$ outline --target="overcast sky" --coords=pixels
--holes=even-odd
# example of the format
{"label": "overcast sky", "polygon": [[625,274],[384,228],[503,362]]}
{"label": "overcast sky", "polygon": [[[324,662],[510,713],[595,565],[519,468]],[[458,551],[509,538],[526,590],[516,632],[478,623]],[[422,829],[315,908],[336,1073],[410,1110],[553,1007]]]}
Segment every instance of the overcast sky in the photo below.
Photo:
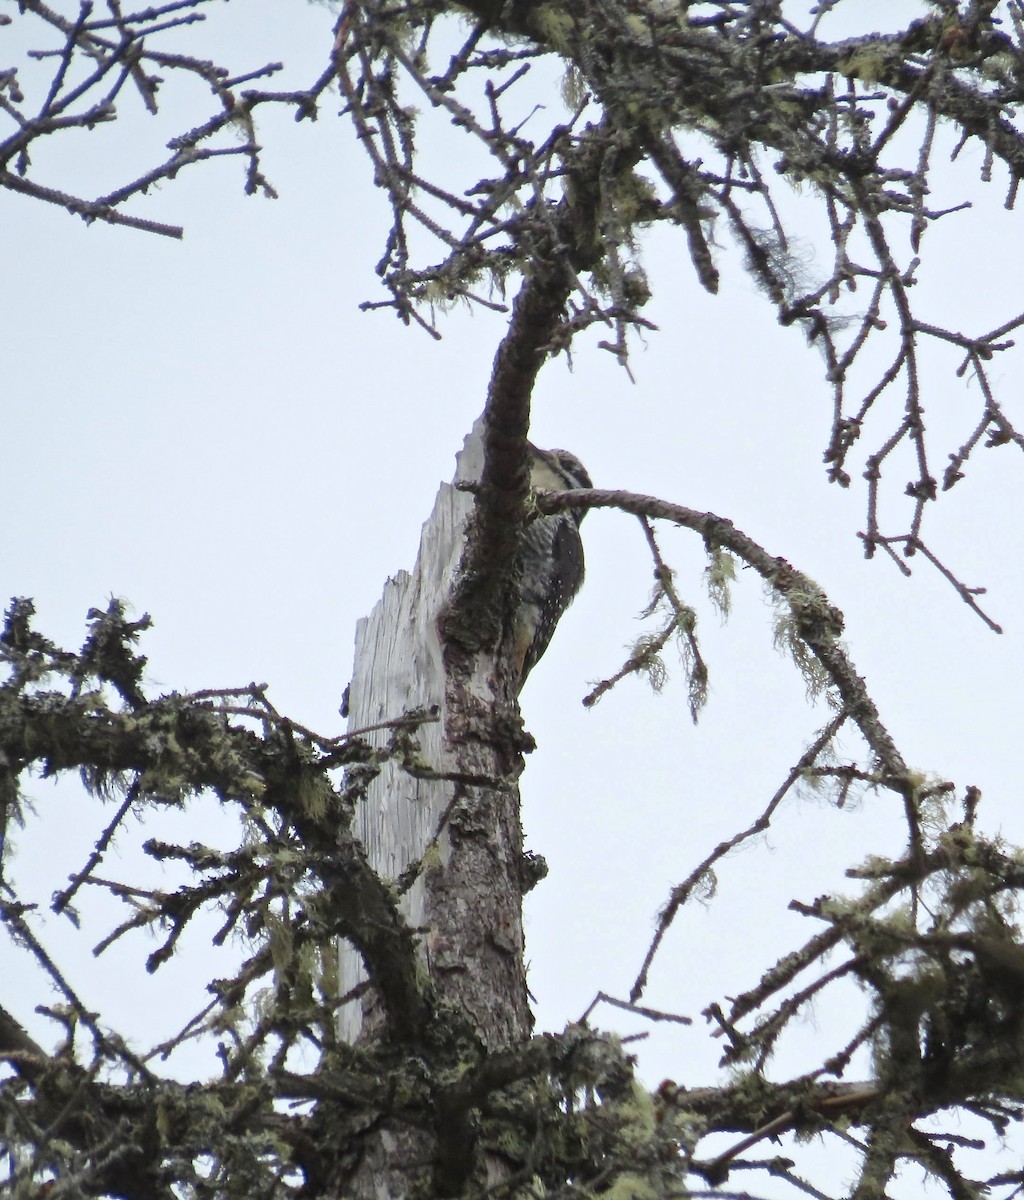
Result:
{"label": "overcast sky", "polygon": [[[359,313],[359,301],[380,298],[373,272],[390,216],[361,151],[331,99],[317,125],[270,114],[260,126],[277,201],[244,197],[239,161],[198,166],[135,205],[136,214],[187,226],[183,243],[74,219],[58,208],[0,193],[3,364],[0,593],[35,597],[40,630],[72,647],[82,643],[86,609],[119,595],[156,621],[143,645],[156,691],[269,683],[277,707],[328,736],[343,728],[337,705],[350,674],[354,623],[374,605],[388,576],[413,564],[421,526],[482,403],[504,317],[458,310],[445,320],[440,344],[384,313]],[[821,461],[832,407],[819,356],[796,329],[781,329],[723,238],[721,294],[712,300],[696,284],[681,238],[660,234],[649,247],[658,331],[634,348],[632,384],[611,356],[586,347],[545,367],[536,396],[533,441],[576,451],[600,487],[626,487],[722,515],[815,578],[848,616],[848,644],[908,762],[984,792],[983,825],[1024,842],[1019,779],[1024,579],[1020,565],[1021,462],[1011,447],[983,454],[966,482],[928,514],[932,543],[969,584],[988,586],[984,604],[1007,632],[996,637],[922,564],[907,581],[888,562],[860,557],[865,493],[828,486]],[[703,596],[699,539],[666,534],[684,598],[697,605],[711,679],[711,703],[697,728],[690,723],[680,671],[660,698],[631,681],[586,712],[579,699],[620,664],[650,590],[651,571],[638,525],[620,514],[592,513],[584,525],[589,581],[522,696],[525,721],[539,742],[521,783],[529,847],[547,857],[552,873],[528,900],[528,954],[540,1028],[558,1028],[581,1013],[599,988],[621,996],[637,973],[660,903],[712,846],[757,815],[827,715],[807,708],[802,679],[771,647],[771,612],[755,579],[740,578],[734,615],[723,627]],[[647,1003],[698,1017],[692,1031],[656,1032],[641,1057],[645,1078],[709,1079],[720,1045],[708,1045],[700,1008],[751,983],[782,949],[814,931],[785,905],[846,886],[841,871],[871,851],[898,853],[903,831],[895,800],[885,795],[838,812],[822,801],[790,799],[771,834],[722,865],[719,900],[681,915],[653,972]],[[1021,220],[1002,211],[1002,181],[980,188],[977,155],[967,151],[949,179],[965,185],[978,206],[932,233],[917,295],[923,317],[983,332],[1020,308]],[[215,43],[234,70],[283,57],[290,69],[280,86],[307,84],[322,64],[333,15],[325,7],[247,0],[245,22],[217,5]],[[44,899],[81,860],[103,817],[74,793],[37,782],[32,793],[46,823],[22,836],[23,867]],[[125,154],[150,158],[161,142],[137,113],[122,123],[48,146],[36,165],[93,193],[126,177]],[[975,422],[977,391],[948,355],[927,377],[929,418],[955,448]],[[1010,415],[1021,418],[1019,353],[997,361],[992,375]],[[805,1026],[794,1035],[786,1070],[807,1066],[821,1031]],[[79,985],[99,1006],[105,973],[83,956]],[[125,1019],[138,1021],[139,991],[123,998]],[[635,1028],[605,1009],[608,1027]],[[163,140],[188,123],[175,116]],[[813,224],[805,253],[814,266]]]}

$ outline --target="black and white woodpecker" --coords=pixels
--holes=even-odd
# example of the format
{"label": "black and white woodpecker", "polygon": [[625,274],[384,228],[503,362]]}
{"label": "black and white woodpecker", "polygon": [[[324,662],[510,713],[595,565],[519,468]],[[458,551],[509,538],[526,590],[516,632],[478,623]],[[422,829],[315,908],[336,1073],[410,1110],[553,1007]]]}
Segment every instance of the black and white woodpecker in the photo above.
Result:
{"label": "black and white woodpecker", "polygon": [[[521,688],[529,673],[545,652],[559,620],[581,587],[584,577],[584,555],[579,529],[585,509],[571,509],[534,519],[525,528],[520,549],[520,602],[513,619],[513,665]],[[530,482],[533,490],[562,491],[593,486],[587,471],[573,454],[562,449],[542,450],[528,443],[532,461]]]}

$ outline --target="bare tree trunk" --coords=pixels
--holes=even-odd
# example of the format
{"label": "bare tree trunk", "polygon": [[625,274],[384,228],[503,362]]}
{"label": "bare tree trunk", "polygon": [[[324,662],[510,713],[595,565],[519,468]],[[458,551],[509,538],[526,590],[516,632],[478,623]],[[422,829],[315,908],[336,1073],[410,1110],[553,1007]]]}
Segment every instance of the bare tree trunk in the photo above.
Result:
{"label": "bare tree trunk", "polygon": [[[350,729],[392,721],[415,709],[426,718],[413,732],[418,744],[414,764],[386,761],[357,816],[356,829],[372,866],[383,879],[396,882],[411,868],[417,875],[401,905],[411,926],[420,932],[423,961],[439,996],[470,1018],[484,1047],[494,1051],[528,1037],[532,1021],[527,1004],[521,912],[522,839],[517,781],[521,770],[521,729],[512,685],[495,670],[495,655],[484,653],[446,660],[438,628],[463,556],[474,500],[471,492],[443,483],[423,532],[414,573],[401,572],[387,583],[380,603],[357,627],[354,673],[350,693]],[[341,1027],[346,1040],[374,1035],[373,994],[344,1008]],[[482,422],[478,422],[458,459],[456,483],[476,483],[483,468]],[[347,946],[342,952],[342,986],[345,992],[366,978],[358,955]],[[394,730],[388,726],[366,735],[383,746]]]}
{"label": "bare tree trunk", "polygon": [[[562,324],[569,279],[559,264],[536,268],[518,292],[509,326],[495,358],[485,409],[459,457],[455,486],[442,485],[431,517],[424,526],[416,568],[389,581],[380,603],[359,629],[349,708],[353,730],[385,724],[370,734],[381,746],[393,735],[395,722],[415,712],[418,744],[402,761],[389,759],[370,789],[353,824],[375,873],[402,891],[405,917],[416,934],[430,1002],[438,1005],[433,1033],[445,1046],[395,1045],[418,1067],[440,1057],[451,1081],[502,1050],[521,1051],[532,1028],[525,974],[522,904],[525,877],[518,784],[528,744],[519,714],[510,629],[519,598],[518,557],[528,516],[530,466],[527,438],[533,384]],[[518,1164],[499,1154],[475,1151],[475,1100],[438,1090],[429,1125],[393,1112],[368,1137],[355,1175],[346,1181],[346,1197],[402,1200],[415,1192],[446,1196],[503,1183]],[[344,1036],[388,1047],[388,1029],[371,990],[342,1017]],[[343,954],[342,985],[346,991],[360,981],[360,965],[351,951]]]}

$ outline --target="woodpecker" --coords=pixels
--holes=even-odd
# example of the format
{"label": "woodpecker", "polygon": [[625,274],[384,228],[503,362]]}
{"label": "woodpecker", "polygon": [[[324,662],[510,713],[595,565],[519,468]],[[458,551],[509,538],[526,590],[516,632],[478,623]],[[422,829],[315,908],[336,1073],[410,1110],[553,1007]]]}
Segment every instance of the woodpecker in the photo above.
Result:
{"label": "woodpecker", "polygon": [[[520,690],[529,673],[545,652],[559,620],[581,587],[584,577],[584,555],[579,529],[585,510],[573,509],[551,515],[538,517],[529,523],[523,534],[520,551],[520,601],[513,618],[513,663]],[[593,486],[587,471],[572,453],[559,449],[544,451],[528,443],[531,459],[531,487],[535,490],[563,491]]]}

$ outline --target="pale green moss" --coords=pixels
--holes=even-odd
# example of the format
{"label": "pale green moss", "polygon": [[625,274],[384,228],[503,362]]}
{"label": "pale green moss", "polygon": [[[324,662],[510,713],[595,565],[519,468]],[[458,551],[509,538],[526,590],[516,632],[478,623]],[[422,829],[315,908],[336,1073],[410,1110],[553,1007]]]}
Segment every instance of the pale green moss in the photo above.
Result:
{"label": "pale green moss", "polygon": [[618,1177],[609,1188],[601,1193],[604,1200],[658,1200],[659,1193],[654,1186],[638,1175],[632,1174],[623,1174]]}
{"label": "pale green moss", "polygon": [[574,111],[582,107],[588,99],[588,91],[585,78],[575,65],[568,65],[564,73],[561,82],[560,90],[563,101],[569,110]]}
{"label": "pale green moss", "polygon": [[574,23],[572,18],[562,7],[551,4],[544,4],[535,9],[531,14],[532,22],[540,33],[545,44],[558,53],[567,56],[570,52]]}
{"label": "pale green moss", "polygon": [[716,546],[709,549],[709,562],[705,569],[705,584],[712,604],[723,621],[731,614],[731,584],[736,580],[736,568],[734,556],[720,547]]}
{"label": "pale green moss", "polygon": [[888,73],[889,59],[885,48],[876,44],[866,43],[836,63],[836,71],[848,79],[857,79],[867,83],[876,83],[885,79]]}

